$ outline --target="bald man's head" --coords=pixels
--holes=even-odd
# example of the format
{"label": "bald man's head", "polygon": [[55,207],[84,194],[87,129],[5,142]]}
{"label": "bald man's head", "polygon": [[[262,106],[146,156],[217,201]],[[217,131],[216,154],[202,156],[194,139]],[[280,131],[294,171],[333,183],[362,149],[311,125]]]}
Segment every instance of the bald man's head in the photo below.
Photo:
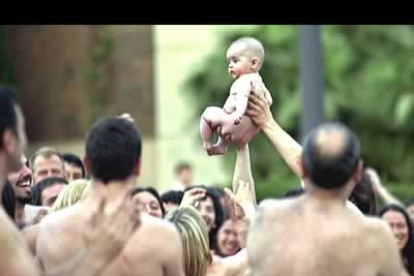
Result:
{"label": "bald man's head", "polygon": [[306,138],[303,150],[303,162],[304,168],[313,184],[322,188],[329,189],[333,189],[343,187],[351,178],[354,173],[360,159],[360,145],[356,136],[345,126],[339,123],[327,123],[318,127]]}

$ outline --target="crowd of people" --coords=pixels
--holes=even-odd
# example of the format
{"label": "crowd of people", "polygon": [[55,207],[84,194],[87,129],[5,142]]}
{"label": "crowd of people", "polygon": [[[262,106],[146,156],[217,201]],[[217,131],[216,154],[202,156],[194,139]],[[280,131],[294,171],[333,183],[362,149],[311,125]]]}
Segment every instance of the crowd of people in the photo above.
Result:
{"label": "crowd of people", "polygon": [[[266,199],[257,204],[248,144],[235,149],[237,153],[231,189],[226,189],[193,180],[191,164],[179,163],[175,171],[179,181],[170,185],[171,189],[161,194],[155,188],[136,185],[141,169],[141,137],[131,116],[103,117],[92,125],[85,141],[85,152],[82,158],[72,153],[62,153],[50,147],[42,147],[28,158],[24,155],[27,141],[24,116],[12,90],[2,87],[0,93],[0,183],[2,191],[0,266],[0,275],[165,275],[169,276],[268,275],[414,275],[414,242],[413,238],[414,200],[405,205],[386,190],[374,169],[364,167],[358,138],[349,128],[339,123],[326,123],[319,126],[308,136],[303,145],[296,142],[273,118],[266,100],[250,93],[246,114],[269,140],[298,178],[298,187],[289,191],[280,199]],[[379,199],[385,204],[379,208]]]}

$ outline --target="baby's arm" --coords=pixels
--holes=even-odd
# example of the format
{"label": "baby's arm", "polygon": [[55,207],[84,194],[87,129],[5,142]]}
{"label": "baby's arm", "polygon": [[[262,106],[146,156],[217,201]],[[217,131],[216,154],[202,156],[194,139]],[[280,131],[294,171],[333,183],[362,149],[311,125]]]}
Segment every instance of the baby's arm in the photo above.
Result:
{"label": "baby's arm", "polygon": [[267,88],[261,76],[259,75],[258,74],[258,79],[256,83],[254,83],[255,86],[257,90],[254,91],[255,94],[260,97],[264,97],[264,98],[270,107],[272,105],[273,101],[271,94]]}
{"label": "baby's arm", "polygon": [[236,124],[240,123],[241,117],[245,114],[247,107],[251,90],[250,78],[246,75],[245,76],[241,76],[238,80],[237,92],[236,101],[236,110],[234,114],[235,118],[234,124],[235,123]]}
{"label": "baby's arm", "polygon": [[263,81],[262,80],[263,94],[265,99],[268,105],[271,106],[273,102],[272,96]]}
{"label": "baby's arm", "polygon": [[269,106],[271,106],[273,102],[272,97],[266,86],[263,83],[264,91],[264,95],[265,99],[267,102]]}
{"label": "baby's arm", "polygon": [[232,113],[233,112],[232,103],[231,94],[227,99],[223,107],[223,110],[228,114]]}

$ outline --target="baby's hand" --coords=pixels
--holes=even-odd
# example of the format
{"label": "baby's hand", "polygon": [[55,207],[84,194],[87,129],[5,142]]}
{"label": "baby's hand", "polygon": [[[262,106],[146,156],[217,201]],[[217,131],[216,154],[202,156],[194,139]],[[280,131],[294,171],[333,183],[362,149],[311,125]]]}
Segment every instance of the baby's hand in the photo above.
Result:
{"label": "baby's hand", "polygon": [[234,119],[234,124],[236,125],[240,124],[240,123],[242,119],[242,115],[235,114]]}

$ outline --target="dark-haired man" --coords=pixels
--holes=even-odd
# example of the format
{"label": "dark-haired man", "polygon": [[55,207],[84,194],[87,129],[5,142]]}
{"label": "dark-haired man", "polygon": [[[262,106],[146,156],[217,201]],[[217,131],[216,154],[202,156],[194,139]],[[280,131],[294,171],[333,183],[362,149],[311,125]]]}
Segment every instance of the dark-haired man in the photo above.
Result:
{"label": "dark-haired man", "polygon": [[[92,212],[100,221],[88,221],[84,226],[88,235],[83,235],[89,246],[86,250],[74,252],[61,266],[57,266],[46,275],[66,275],[87,276],[98,275],[108,262],[122,250],[124,241],[135,231],[138,220],[131,209],[132,205],[128,204],[129,200],[117,210],[125,216],[104,215],[101,208],[96,208]],[[24,118],[21,110],[14,97],[14,93],[9,89],[0,87],[0,191],[4,188],[6,179],[9,174],[20,170],[22,166],[22,155],[27,142],[24,126]],[[27,245],[10,218],[6,214],[4,208],[0,208],[0,266],[2,275],[17,276],[31,276],[40,275],[38,267],[29,252]]]}
{"label": "dark-haired man", "polygon": [[64,162],[64,166],[65,170],[66,178],[68,182],[71,182],[78,179],[81,179],[86,177],[86,173],[81,159],[76,155],[71,153],[65,153],[62,155]]}
{"label": "dark-haired man", "polygon": [[[141,144],[141,138],[133,123],[122,118],[102,118],[93,125],[87,137],[84,164],[92,179],[90,191],[86,197],[79,203],[64,210],[45,217],[39,230],[36,253],[45,271],[49,271],[54,267],[63,263],[79,248],[85,248],[85,243],[81,235],[86,221],[90,220],[90,215],[86,210],[96,209],[103,197],[107,198],[105,212],[112,213],[124,199],[126,194],[133,186],[140,172]],[[109,276],[134,275],[169,276],[183,276],[183,251],[180,238],[176,229],[165,221],[146,215],[142,213],[140,230],[134,233],[119,256],[107,268],[102,275]]]}

